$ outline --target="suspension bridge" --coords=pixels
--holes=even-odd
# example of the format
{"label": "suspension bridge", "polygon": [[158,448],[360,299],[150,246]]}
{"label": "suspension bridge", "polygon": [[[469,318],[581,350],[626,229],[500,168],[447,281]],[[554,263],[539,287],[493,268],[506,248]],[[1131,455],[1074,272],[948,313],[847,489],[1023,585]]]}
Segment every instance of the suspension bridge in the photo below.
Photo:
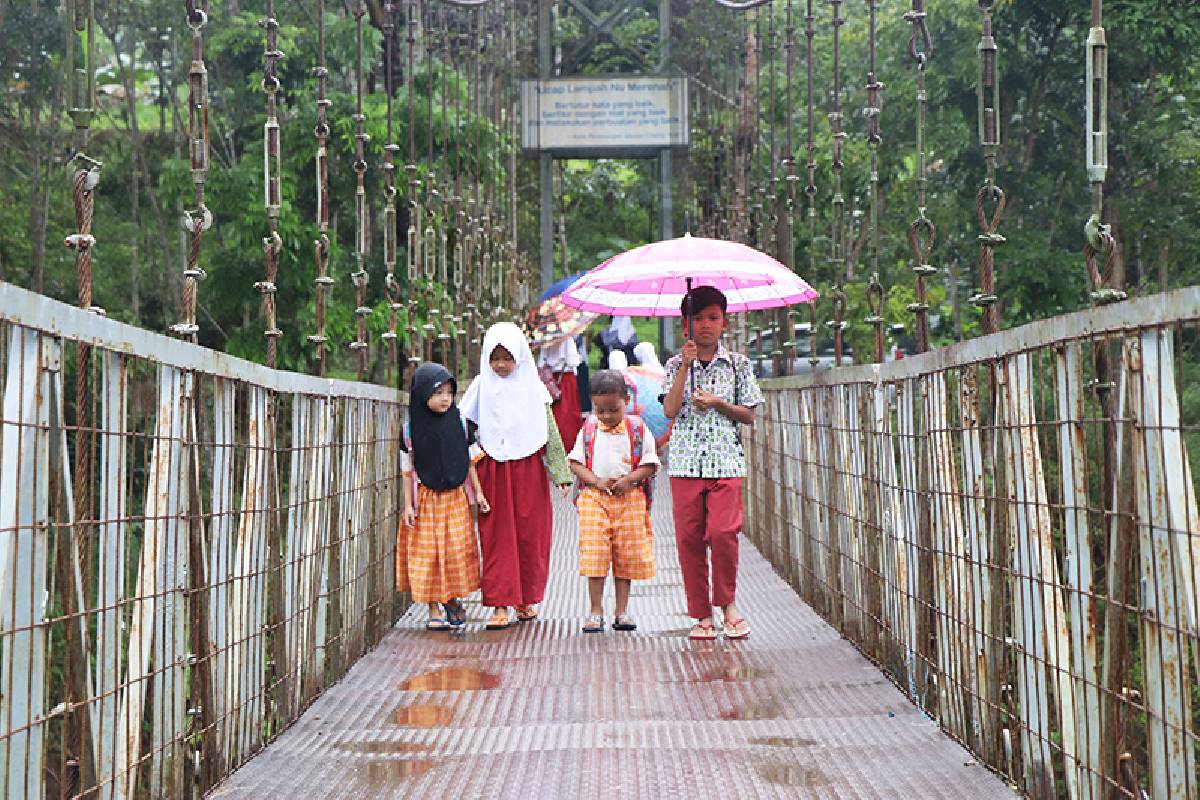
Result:
{"label": "suspension bridge", "polygon": [[[178,321],[162,334],[108,318],[93,302],[93,206],[104,168],[89,153],[97,61],[92,2],[68,1],[75,163],[77,307],[0,282],[0,794],[6,797],[436,797],[683,796],[1200,798],[1200,514],[1190,462],[1198,430],[1188,393],[1200,316],[1200,288],[1127,299],[1113,230],[1105,225],[1107,59],[1101,0],[1094,0],[1087,55],[1088,164],[1093,210],[1083,261],[1092,283],[1092,308],[1000,331],[994,271],[1006,198],[997,181],[999,86],[991,1],[980,6],[979,139],[987,172],[978,194],[981,337],[930,350],[930,295],[937,231],[927,215],[926,73],[935,67],[925,0],[911,0],[908,55],[916,72],[915,217],[905,233],[912,250],[915,355],[885,362],[879,170],[883,84],[877,70],[877,0],[868,0],[867,118],[869,226],[855,242],[843,196],[841,4],[719,3],[727,14],[751,14],[787,86],[786,130],[769,155],[770,173],[734,168],[725,205],[693,204],[698,233],[749,242],[794,268],[793,221],[829,192],[828,252],[838,270],[829,319],[838,368],[795,375],[801,333],[815,362],[818,319],[780,310],[743,320],[733,335],[742,344],[776,333],[765,404],[743,441],[749,463],[740,604],[755,629],[748,641],[690,642],[665,481],[658,481],[654,523],[659,577],[634,589],[639,630],[583,637],[584,592],[574,568],[576,512],[557,502],[551,581],[540,619],[498,632],[481,630],[485,612],[472,600],[466,633],[425,633],[394,581],[395,537],[402,504],[397,454],[408,396],[397,388],[410,365],[436,357],[466,380],[476,369],[482,328],[521,313],[553,275],[550,155],[540,155],[542,261],[521,248],[523,193],[516,180],[520,68],[515,1],[355,3],[354,111],[344,122],[353,141],[352,334],[341,352],[325,324],[335,292],[328,83],[343,66],[326,63],[326,0],[308,4],[317,41],[312,252],[314,330],[304,334],[308,372],[281,370],[276,300],[284,245],[279,30],[274,1],[264,0],[263,37],[263,275],[257,283],[266,348],[261,365],[205,346],[198,311],[211,232],[207,40],[220,15],[203,0],[180,4],[192,46],[186,86],[193,207],[187,211]],[[470,78],[466,92],[439,94],[445,124],[474,113],[513,140],[493,155],[503,181],[486,180],[476,164],[482,137],[434,153],[434,91],[419,105],[416,81],[449,80],[431,69],[433,49]],[[875,345],[871,362],[843,365],[846,294],[861,243],[873,274],[865,290]],[[818,187],[814,38],[819,22],[832,33],[830,187]],[[369,163],[366,26],[382,30],[386,141],[380,164]],[[661,147],[663,232],[671,235],[671,147]],[[792,120],[807,116],[807,186],[800,185]],[[736,140],[734,162],[764,146],[756,135]],[[808,86],[806,116],[791,107],[793,82]],[[548,33],[552,2],[538,0],[537,26]],[[752,134],[762,109],[740,98]],[[367,198],[369,171],[378,170],[382,197]],[[599,37],[616,22],[587,11]],[[369,278],[382,266],[382,303]],[[341,362],[358,380],[329,376]]]}

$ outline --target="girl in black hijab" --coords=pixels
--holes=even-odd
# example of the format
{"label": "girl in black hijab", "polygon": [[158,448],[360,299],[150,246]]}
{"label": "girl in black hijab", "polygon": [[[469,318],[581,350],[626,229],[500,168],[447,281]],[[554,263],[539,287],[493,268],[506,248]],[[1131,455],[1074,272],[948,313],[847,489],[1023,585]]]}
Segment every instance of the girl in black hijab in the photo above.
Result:
{"label": "girl in black hijab", "polygon": [[448,370],[438,363],[423,363],[413,374],[410,396],[409,423],[405,425],[400,464],[403,474],[404,511],[397,537],[397,590],[411,592],[414,600],[429,605],[428,630],[447,630],[464,622],[466,613],[459,599],[480,587],[480,565],[474,526],[465,485],[469,481],[481,513],[491,510],[482,492],[470,457],[467,430],[455,402],[456,382]]}

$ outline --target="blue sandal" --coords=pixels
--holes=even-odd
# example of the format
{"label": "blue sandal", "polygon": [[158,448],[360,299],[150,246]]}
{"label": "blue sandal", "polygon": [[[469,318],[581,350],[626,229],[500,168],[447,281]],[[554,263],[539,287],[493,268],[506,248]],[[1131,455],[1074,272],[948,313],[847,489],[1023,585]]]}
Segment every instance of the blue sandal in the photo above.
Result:
{"label": "blue sandal", "polygon": [[466,620],[466,609],[459,599],[454,599],[450,601],[442,604],[445,611],[445,617],[450,626],[457,627],[463,625]]}

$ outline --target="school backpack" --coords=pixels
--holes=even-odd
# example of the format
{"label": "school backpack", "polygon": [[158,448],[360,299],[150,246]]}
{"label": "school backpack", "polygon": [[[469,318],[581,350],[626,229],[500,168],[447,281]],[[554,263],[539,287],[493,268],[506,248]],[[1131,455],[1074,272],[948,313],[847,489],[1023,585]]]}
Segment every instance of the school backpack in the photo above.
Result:
{"label": "school backpack", "polygon": [[[627,414],[625,418],[627,432],[630,442],[631,464],[631,472],[637,469],[640,464],[643,452],[643,445],[646,429],[644,421],[638,416],[634,414]],[[584,423],[581,431],[585,465],[590,471],[593,467],[596,436],[599,426],[599,419],[594,414],[588,416]],[[644,481],[639,485],[645,495],[648,510],[652,501],[652,481]]]}

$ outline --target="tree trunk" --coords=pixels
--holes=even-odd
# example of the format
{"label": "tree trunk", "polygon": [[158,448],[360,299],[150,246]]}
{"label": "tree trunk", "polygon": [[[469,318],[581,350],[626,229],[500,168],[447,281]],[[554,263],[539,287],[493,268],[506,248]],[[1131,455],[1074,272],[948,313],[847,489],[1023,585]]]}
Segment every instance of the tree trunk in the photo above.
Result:
{"label": "tree trunk", "polygon": [[29,213],[30,217],[29,225],[31,248],[29,274],[31,291],[43,293],[49,189],[46,172],[48,167],[41,145],[41,108],[35,104],[31,110],[31,125],[33,133],[32,172]]}
{"label": "tree trunk", "polygon": [[[135,321],[140,321],[140,310],[138,240],[140,228],[140,205],[139,178],[151,174],[146,163],[144,143],[137,118],[136,85],[134,78],[134,65],[136,61],[136,44],[140,38],[140,33],[131,18],[129,25],[128,50],[124,55],[128,60],[129,69],[122,69],[122,84],[125,90],[125,99],[128,118],[128,133],[130,145],[134,158],[132,197],[134,228],[131,256],[131,280],[132,304]],[[171,261],[170,243],[166,233],[168,228],[151,181],[147,180],[144,185],[154,220],[163,262],[168,272]],[[101,25],[102,29],[117,53],[121,52],[117,39],[117,24],[115,20],[109,25]],[[169,293],[164,294],[164,307]]]}
{"label": "tree trunk", "polygon": [[734,168],[733,227],[732,238],[743,241],[747,232],[747,205],[749,193],[748,185],[750,174],[750,156],[757,131],[756,106],[752,91],[754,80],[758,72],[757,11],[752,10],[747,13],[744,68],[738,82],[737,95],[737,120],[734,141]]}

